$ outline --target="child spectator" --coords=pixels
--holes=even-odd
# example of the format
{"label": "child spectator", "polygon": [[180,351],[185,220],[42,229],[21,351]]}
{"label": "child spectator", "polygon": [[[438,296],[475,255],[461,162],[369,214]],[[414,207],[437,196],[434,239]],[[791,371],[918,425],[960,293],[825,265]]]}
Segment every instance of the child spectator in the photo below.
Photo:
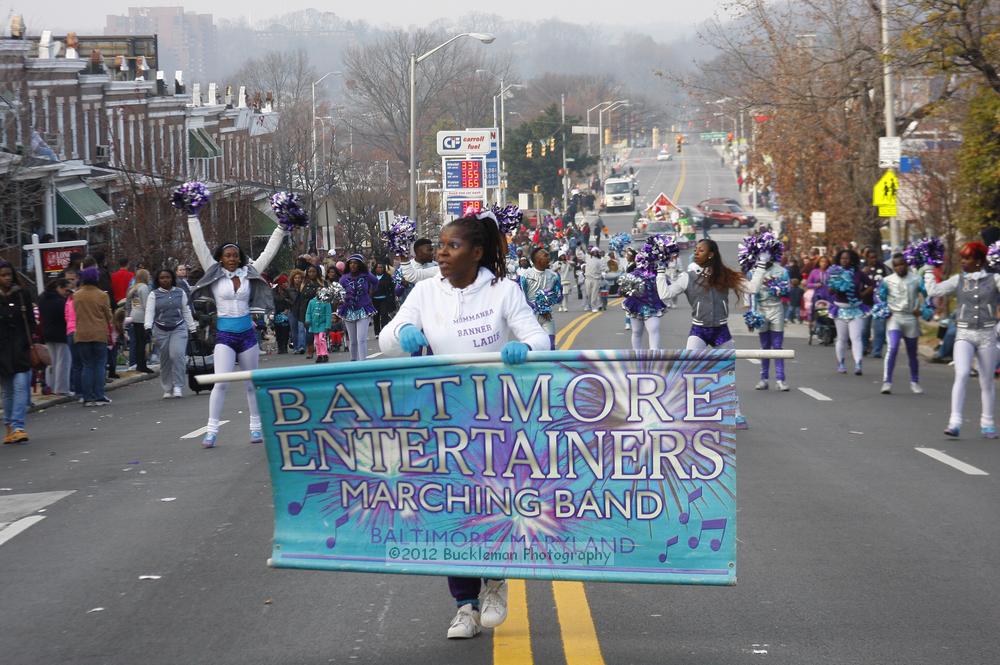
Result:
{"label": "child spectator", "polygon": [[305,320],[308,331],[313,337],[313,342],[316,352],[316,363],[325,363],[329,361],[328,355],[327,332],[331,326],[332,312],[331,300],[332,292],[326,287],[321,287],[307,305]]}
{"label": "child spectator", "polygon": [[801,322],[800,317],[800,310],[804,295],[804,290],[800,287],[801,279],[794,278],[789,281],[791,285],[788,292],[786,307],[786,320],[789,322]]}

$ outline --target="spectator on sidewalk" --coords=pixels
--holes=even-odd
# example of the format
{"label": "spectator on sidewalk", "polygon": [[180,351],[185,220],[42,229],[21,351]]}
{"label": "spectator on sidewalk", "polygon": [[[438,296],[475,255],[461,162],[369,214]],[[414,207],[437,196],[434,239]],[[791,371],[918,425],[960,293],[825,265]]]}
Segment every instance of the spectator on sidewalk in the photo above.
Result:
{"label": "spectator on sidewalk", "polygon": [[0,260],[0,388],[3,394],[4,423],[6,430],[4,444],[24,443],[29,440],[25,427],[25,419],[30,400],[32,370],[30,352],[35,327],[34,307],[30,294],[20,282],[11,264]]}
{"label": "spectator on sidewalk", "polygon": [[147,345],[148,341],[144,323],[146,316],[145,308],[150,292],[149,282],[151,277],[146,269],[140,269],[136,272],[134,284],[126,295],[126,309],[127,321],[130,325],[128,329],[134,342],[134,362],[136,370],[143,373],[154,373],[147,365]]}
{"label": "spectator on sidewalk", "polygon": [[160,378],[164,399],[183,397],[183,386],[186,373],[186,350],[189,333],[197,332],[197,325],[194,321],[187,294],[177,284],[175,273],[168,269],[162,269],[157,272],[156,282],[157,288],[149,293],[144,309],[143,325],[147,334],[151,334],[154,345],[158,350],[160,362]]}
{"label": "spectator on sidewalk", "polygon": [[48,282],[38,304],[42,330],[42,337],[51,357],[51,364],[46,370],[46,383],[55,395],[66,395],[70,393],[70,377],[72,366],[72,358],[67,339],[66,304],[69,293],[68,282],[65,278],[57,277]]}
{"label": "spectator on sidewalk", "polygon": [[82,285],[73,296],[76,329],[74,339],[81,362],[81,388],[85,407],[103,406],[111,401],[105,395],[104,388],[105,384],[104,375],[112,314],[108,297],[98,286],[99,272],[96,266],[89,266],[80,272]]}
{"label": "spectator on sidewalk", "polygon": [[128,291],[130,285],[134,277],[134,273],[128,269],[129,261],[127,257],[121,257],[118,261],[118,269],[110,275],[112,294],[115,303],[122,301],[125,297]]}

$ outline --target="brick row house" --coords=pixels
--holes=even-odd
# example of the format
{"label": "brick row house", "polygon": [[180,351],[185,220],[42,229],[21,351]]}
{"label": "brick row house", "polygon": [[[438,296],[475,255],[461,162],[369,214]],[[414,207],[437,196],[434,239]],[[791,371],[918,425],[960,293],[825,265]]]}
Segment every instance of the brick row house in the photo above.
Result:
{"label": "brick row house", "polygon": [[[19,247],[33,234],[50,234],[59,240],[82,238],[117,252],[123,236],[116,231],[124,215],[134,215],[146,232],[152,225],[176,224],[176,214],[163,204],[172,188],[182,180],[197,179],[207,182],[213,192],[212,216],[225,209],[226,200],[249,202],[258,218],[261,204],[273,189],[273,137],[280,117],[264,104],[248,105],[245,92],[219,94],[212,83],[204,96],[200,84],[184,86],[179,71],[168,81],[156,69],[155,52],[104,54],[86,47],[87,39],[98,40],[107,48],[116,38],[55,37],[43,33],[40,39],[0,38],[0,254],[21,264]],[[159,242],[149,234],[133,239],[141,243]],[[145,42],[155,44],[155,36]]]}

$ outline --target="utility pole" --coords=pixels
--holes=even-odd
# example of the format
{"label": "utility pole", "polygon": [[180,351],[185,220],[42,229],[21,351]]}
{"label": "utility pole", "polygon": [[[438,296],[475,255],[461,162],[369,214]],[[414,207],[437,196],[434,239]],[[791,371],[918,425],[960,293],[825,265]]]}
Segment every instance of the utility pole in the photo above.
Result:
{"label": "utility pole", "polygon": [[563,210],[567,209],[569,196],[568,187],[569,178],[567,169],[566,146],[566,136],[565,127],[566,123],[565,108],[565,93],[561,94],[561,117],[562,123],[561,130],[562,152],[562,167],[563,173],[562,177],[563,191],[563,195],[562,199],[563,205]]}
{"label": "utility pole", "polygon": [[[894,92],[892,67],[890,62],[888,0],[881,0],[881,35],[882,43],[884,103],[885,137],[896,137],[896,122],[894,106]],[[888,219],[890,234],[890,244],[892,251],[896,251],[900,246],[900,233],[898,220],[895,216]]]}

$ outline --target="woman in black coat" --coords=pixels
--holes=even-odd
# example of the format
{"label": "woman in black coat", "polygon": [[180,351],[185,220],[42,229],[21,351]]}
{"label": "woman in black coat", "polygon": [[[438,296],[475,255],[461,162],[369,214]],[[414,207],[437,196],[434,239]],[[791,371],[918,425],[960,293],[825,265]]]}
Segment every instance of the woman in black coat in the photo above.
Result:
{"label": "woman in black coat", "polygon": [[[294,303],[296,318],[297,322],[306,322],[306,312],[308,307],[309,301],[313,299],[322,285],[320,270],[315,266],[311,265],[305,269],[305,275]],[[306,358],[312,358],[314,354],[314,349],[312,341],[312,336],[306,329]]]}
{"label": "woman in black coat", "polygon": [[3,394],[3,412],[6,435],[3,442],[7,444],[27,442],[29,438],[25,430],[25,418],[30,401],[30,391],[32,370],[30,355],[32,337],[35,333],[34,305],[29,293],[19,282],[12,265],[5,261],[0,261],[0,388]]}
{"label": "woman in black coat", "polygon": [[48,349],[52,363],[46,370],[46,384],[54,394],[61,395],[70,394],[70,375],[72,367],[72,360],[67,338],[67,324],[65,316],[65,308],[66,298],[69,292],[69,281],[64,278],[54,278],[47,283],[38,304],[42,330],[42,338]]}
{"label": "woman in black coat", "polygon": [[374,331],[377,336],[383,327],[389,320],[396,307],[396,302],[393,281],[385,269],[385,265],[377,262],[374,267],[374,273],[378,281],[371,299],[376,309],[374,320]]}

